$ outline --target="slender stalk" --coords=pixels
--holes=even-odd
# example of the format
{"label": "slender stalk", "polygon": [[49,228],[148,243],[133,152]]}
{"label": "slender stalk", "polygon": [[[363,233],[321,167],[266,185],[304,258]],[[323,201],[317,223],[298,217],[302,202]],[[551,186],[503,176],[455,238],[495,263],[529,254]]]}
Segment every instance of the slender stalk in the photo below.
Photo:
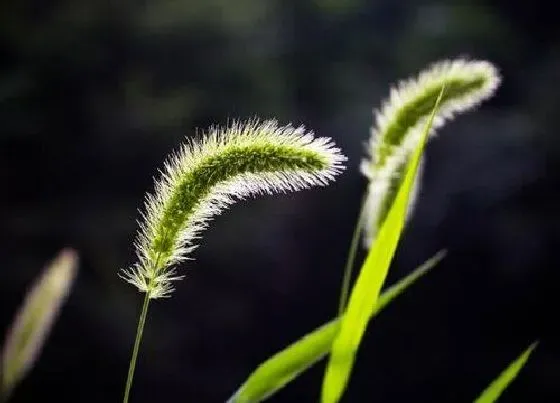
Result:
{"label": "slender stalk", "polygon": [[364,220],[366,207],[365,207],[367,195],[363,195],[360,210],[351,241],[345,266],[340,298],[339,301],[338,314],[340,317],[343,313],[347,303],[350,285],[355,258]]}
{"label": "slender stalk", "polygon": [[140,345],[142,339],[144,327],[147,315],[150,298],[149,297],[149,293],[145,293],[145,295],[141,313],[139,319],[134,346],[130,362],[129,367],[125,390],[124,394],[123,403],[128,403],[131,388],[136,364]]}

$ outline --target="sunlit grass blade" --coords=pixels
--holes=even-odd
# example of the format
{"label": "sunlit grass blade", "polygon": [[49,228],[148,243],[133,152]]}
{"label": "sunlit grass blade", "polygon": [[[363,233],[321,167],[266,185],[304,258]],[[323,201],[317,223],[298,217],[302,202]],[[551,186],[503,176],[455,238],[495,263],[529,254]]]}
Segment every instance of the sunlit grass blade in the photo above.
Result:
{"label": "sunlit grass blade", "polygon": [[483,392],[476,400],[475,403],[493,403],[497,401],[501,395],[509,385],[517,376],[528,360],[531,354],[539,343],[536,341],[529,346],[525,351],[502,372]]}
{"label": "sunlit grass blade", "polygon": [[333,320],[315,330],[272,357],[259,366],[233,396],[229,399],[227,403],[255,403],[263,401],[282,388],[288,383],[327,354],[339,329],[339,320]]}
{"label": "sunlit grass blade", "polygon": [[62,251],[56,258],[45,270],[41,276],[33,285],[26,297],[9,331],[2,351],[0,373],[1,377],[0,390],[0,398],[5,400],[17,384],[29,371],[36,360],[60,309],[69,292],[76,274],[78,259],[77,254],[72,250],[66,250]]}
{"label": "sunlit grass blade", "polygon": [[370,318],[375,307],[404,226],[409,198],[422,154],[434,117],[444,92],[443,86],[423,133],[422,139],[411,158],[394,202],[391,207],[387,216],[380,229],[378,237],[372,246],[351,293],[347,309],[341,321],[340,329],[333,343],[323,382],[321,397],[321,403],[334,403],[338,402],[346,387],[351,373],[356,354]]}
{"label": "sunlit grass blade", "polygon": [[[330,350],[333,341],[339,329],[340,320],[338,318],[318,328],[273,356],[258,367],[228,402],[233,403],[254,403],[261,402],[275,393],[296,377],[327,355]],[[445,255],[445,251],[440,251],[408,275],[390,287],[380,295],[373,313],[375,315],[435,266]]]}

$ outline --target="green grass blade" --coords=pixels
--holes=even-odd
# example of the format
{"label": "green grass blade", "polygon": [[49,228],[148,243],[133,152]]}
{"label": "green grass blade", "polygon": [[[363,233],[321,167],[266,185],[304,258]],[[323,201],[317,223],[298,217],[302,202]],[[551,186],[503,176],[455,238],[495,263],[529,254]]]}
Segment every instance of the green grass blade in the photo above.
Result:
{"label": "green grass blade", "polygon": [[233,403],[256,403],[264,400],[283,387],[301,373],[323,357],[328,352],[339,329],[339,321],[335,319],[320,327],[273,356],[258,367],[236,393],[228,402]]}
{"label": "green grass blade", "polygon": [[378,237],[372,246],[351,293],[347,309],[342,319],[339,332],[334,341],[324,377],[321,398],[321,403],[334,403],[338,402],[346,387],[351,373],[356,354],[370,318],[375,307],[404,226],[409,197],[430,128],[444,91],[442,88],[426,126],[420,144],[412,156],[394,202],[391,207],[387,216],[380,229]]}
{"label": "green grass blade", "polygon": [[395,298],[401,294],[409,287],[434,267],[446,256],[446,250],[441,250],[432,257],[426,261],[412,272],[387,289],[387,290],[380,294],[375,308],[371,316],[372,318],[377,314]]}
{"label": "green grass blade", "polygon": [[[266,361],[257,368],[229,401],[229,403],[256,403],[265,400],[318,361],[328,354],[339,328],[340,320],[336,319],[318,328],[292,344]],[[380,295],[373,315],[377,314],[386,306],[431,269],[445,256],[445,251],[440,251],[408,275],[389,288]]]}
{"label": "green grass blade", "polygon": [[534,342],[514,361],[500,374],[476,400],[475,403],[493,403],[497,401],[501,395],[509,385],[517,376],[525,364],[536,347],[539,342]]}

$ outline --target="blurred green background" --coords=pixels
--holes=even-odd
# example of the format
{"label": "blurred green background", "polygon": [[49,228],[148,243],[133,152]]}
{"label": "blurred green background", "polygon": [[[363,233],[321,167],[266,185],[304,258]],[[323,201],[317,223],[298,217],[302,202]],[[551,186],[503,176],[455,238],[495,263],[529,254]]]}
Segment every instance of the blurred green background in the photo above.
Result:
{"label": "blurred green background", "polygon": [[[332,136],[349,158],[348,170],[330,187],[242,202],[214,220],[193,257],[179,269],[187,276],[171,299],[152,304],[132,395],[132,402],[224,402],[260,361],[335,315],[344,261],[365,182],[358,171],[372,121],[372,111],[388,93],[390,84],[414,74],[436,60],[462,56],[492,61],[500,68],[505,80],[497,95],[478,110],[456,118],[429,145],[421,197],[389,275],[392,283],[444,247],[450,254],[440,266],[371,324],[344,402],[469,402],[529,343],[539,337],[542,344],[502,402],[560,402],[560,382],[557,319],[559,211],[560,29],[554,3],[495,0],[430,1],[356,0],[160,0],[147,1],[53,0],[5,0],[0,2],[0,331],[4,334],[28,287],[46,263],[64,246],[74,247],[81,253],[81,271],[76,286],[33,373],[16,390],[12,402],[35,402],[46,398],[64,402],[119,402],[121,397],[142,296],[116,276],[117,270],[135,262],[133,242],[142,201],[166,155],[185,139],[215,124],[256,116],[304,125],[322,136]],[[321,364],[270,400],[274,402],[317,401],[320,392]]]}

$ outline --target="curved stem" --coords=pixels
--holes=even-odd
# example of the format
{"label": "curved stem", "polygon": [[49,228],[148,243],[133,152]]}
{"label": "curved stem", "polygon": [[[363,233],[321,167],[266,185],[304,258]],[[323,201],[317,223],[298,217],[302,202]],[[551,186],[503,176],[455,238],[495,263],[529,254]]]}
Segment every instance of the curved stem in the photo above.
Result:
{"label": "curved stem", "polygon": [[362,198],[359,215],[354,230],[351,242],[345,267],[340,298],[339,300],[338,315],[341,316],[345,309],[348,297],[354,262],[359,241],[360,236],[362,232],[362,224],[365,215],[367,192]]}
{"label": "curved stem", "polygon": [[138,324],[135,341],[129,367],[125,390],[124,394],[123,403],[128,403],[131,388],[136,364],[140,345],[142,339],[144,327],[147,315],[150,298],[148,292],[146,292]]}

